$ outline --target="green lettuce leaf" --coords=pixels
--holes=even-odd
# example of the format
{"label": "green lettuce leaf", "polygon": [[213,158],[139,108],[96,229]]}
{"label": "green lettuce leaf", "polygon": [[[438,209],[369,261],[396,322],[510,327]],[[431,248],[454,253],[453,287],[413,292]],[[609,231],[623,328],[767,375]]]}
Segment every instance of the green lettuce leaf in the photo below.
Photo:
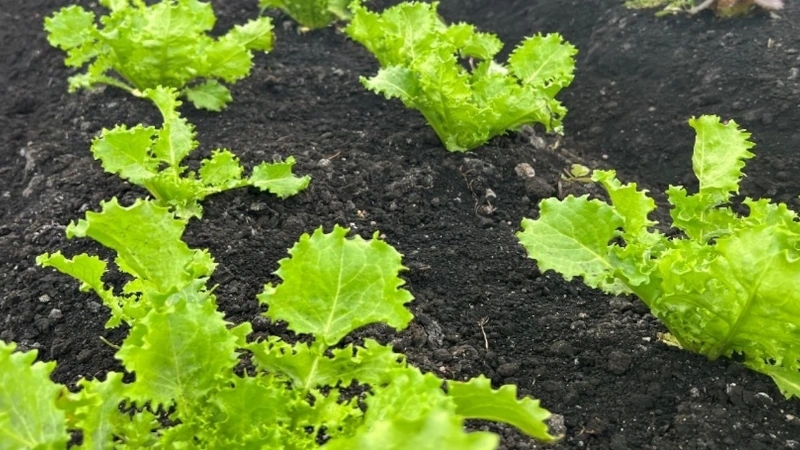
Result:
{"label": "green lettuce leaf", "polygon": [[456,406],[456,413],[466,418],[488,420],[507,423],[542,442],[552,442],[560,438],[549,433],[545,421],[551,416],[550,412],[539,406],[539,401],[526,398],[518,401],[516,386],[506,385],[497,390],[492,390],[490,380],[483,376],[479,376],[466,382],[448,382],[448,394]]}
{"label": "green lettuce leaf", "polygon": [[[271,51],[274,36],[271,20],[265,17],[253,20],[244,25],[238,25],[217,39],[209,35],[216,21],[211,5],[197,0],[166,0],[149,5],[140,0],[115,0],[101,3],[111,11],[101,17],[97,26],[95,15],[79,6],[67,6],[44,20],[50,44],[67,52],[66,65],[74,67],[89,66],[85,72],[70,78],[70,91],[106,84],[124,89],[136,95],[159,86],[181,90],[197,108],[219,111],[231,100],[229,91],[216,80],[234,82],[248,75],[252,67],[253,51]],[[199,84],[192,83],[205,80]]]}
{"label": "green lettuce leaf", "polygon": [[350,0],[258,0],[262,11],[269,8],[276,8],[281,10],[304,27],[310,29],[316,29],[323,28],[338,20],[348,20],[350,16],[347,6]]}
{"label": "green lettuce leaf", "polygon": [[[141,200],[126,208],[111,200],[103,209],[68,227],[68,236],[89,237],[117,253],[116,265],[131,277],[118,298],[101,281],[107,264],[98,258],[80,255],[69,261],[59,253],[41,257],[42,262],[80,279],[83,287],[112,297],[131,329],[116,355],[133,379],[126,382],[120,373],[108,373],[104,380],[80,380],[77,392],[69,393],[46,380],[54,364],[31,364],[36,354],[25,354],[7,370],[7,357],[14,349],[0,344],[0,375],[27,380],[26,370],[39,374],[13,391],[0,392],[0,403],[38,405],[55,411],[62,447],[66,444],[66,428],[82,432],[84,448],[102,449],[122,443],[133,448],[318,448],[321,437],[327,441],[324,448],[385,448],[384,434],[401,440],[389,445],[431,445],[429,439],[447,448],[495,449],[499,438],[489,432],[467,433],[463,421],[473,417],[507,422],[540,439],[551,441],[543,421],[549,414],[530,399],[517,400],[513,387],[492,390],[487,379],[452,383],[447,394],[443,389],[444,380],[409,366],[404,356],[369,338],[343,347],[337,345],[345,335],[366,324],[381,323],[400,329],[413,317],[404,305],[412,299],[398,275],[403,268],[400,253],[378,239],[346,238],[349,230],[336,226],[331,233],[318,232],[303,236],[276,273],[284,281],[277,287],[268,286],[258,299],[267,304],[270,319],[287,321],[289,329],[312,336],[290,344],[274,335],[260,341],[248,340],[252,325],[245,323],[232,328],[217,309],[215,295],[205,285],[215,266],[207,251],[191,249],[180,239],[187,221],[175,218],[168,209]],[[238,174],[225,170],[235,165],[224,156],[214,170],[208,168],[206,178],[221,183]],[[22,411],[10,420],[38,423],[49,416],[38,411]],[[362,395],[343,394],[345,388],[360,389]],[[37,442],[38,437],[24,436],[24,442]],[[9,417],[0,412],[0,423]]]}
{"label": "green lettuce leaf", "polygon": [[[154,196],[158,204],[174,208],[178,216],[183,218],[200,217],[203,210],[199,202],[209,195],[240,187],[250,186],[273,193],[282,199],[298,193],[306,188],[310,182],[310,176],[298,177],[291,172],[295,161],[291,156],[285,162],[263,163],[255,167],[250,177],[242,177],[243,170],[237,157],[226,149],[215,149],[210,157],[202,161],[197,174],[189,170],[182,162],[198,147],[195,128],[177,111],[181,104],[175,89],[159,87],[152,90],[146,90],[142,95],[151,99],[161,112],[163,123],[160,129],[139,125],[133,128],[120,125],[110,130],[104,129],[101,135],[94,140],[91,149],[94,157],[100,161],[104,169],[146,189]],[[214,85],[226,89],[212,80],[204,86]]]}
{"label": "green lettuce leaf", "polygon": [[137,375],[137,382],[129,386],[128,394],[131,399],[142,404],[149,401],[153,407],[168,407],[175,401],[188,412],[199,406],[198,402],[216,386],[216,380],[226,375],[230,378],[230,372],[238,360],[237,348],[243,344],[243,336],[249,331],[249,324],[236,331],[228,330],[228,325],[212,301],[187,301],[182,299],[162,309],[151,311],[146,317],[136,323],[117,354],[117,358],[121,360],[126,368]]}
{"label": "green lettuce leaf", "polygon": [[122,207],[115,199],[102,204],[102,212],[87,212],[86,218],[70,224],[67,228],[67,237],[88,237],[115,251],[117,255],[115,262],[120,269],[134,278],[123,287],[123,295],[116,295],[111,288],[106,288],[102,280],[108,264],[97,257],[83,254],[67,259],[60,253],[40,255],[36,262],[43,267],[52,267],[81,281],[81,291],[92,289],[112,311],[107,327],[116,327],[123,321],[130,322],[145,315],[154,302],[162,302],[166,297],[190,287],[194,289],[204,285],[204,280],[211,275],[216,265],[208,252],[190,249],[181,239],[186,225],[184,220],[176,219],[169,210],[146,201],[137,200],[131,207]]}
{"label": "green lettuce leaf", "polygon": [[700,184],[698,192],[690,195],[684,188],[671,186],[667,191],[675,233],[672,239],[650,228],[657,224],[647,217],[655,208],[655,202],[633,184],[622,185],[611,171],[597,171],[592,177],[608,191],[612,204],[586,198],[547,199],[541,203],[539,220],[524,219],[519,237],[531,257],[537,260],[541,270],[555,270],[568,279],[578,276],[588,285],[614,294],[635,293],[664,324],[682,348],[714,358],[741,355],[746,366],[771,376],[787,398],[800,395],[800,298],[795,287],[800,285],[800,220],[785,204],[773,204],[767,199],[743,201],[750,213],[741,215],[731,205],[732,196],[738,193],[745,160],[752,157],[750,135],[738,128],[735,122],[723,123],[717,116],[704,116],[690,121],[697,134],[692,162]]}
{"label": "green lettuce leaf", "polygon": [[14,449],[27,448],[46,449],[65,448],[69,438],[65,413],[56,407],[56,400],[66,388],[50,381],[49,377],[55,366],[55,362],[43,363],[34,361],[37,355],[37,351],[15,352],[16,345],[0,342],[0,448]]}
{"label": "green lettuce leaf", "polygon": [[[361,81],[367,88],[388,98],[398,98],[408,107],[420,111],[449,151],[468,151],[485,143],[492,137],[536,123],[544,125],[547,130],[561,131],[561,122],[567,110],[554,98],[562,88],[570,84],[573,78],[575,48],[564,42],[558,34],[526,38],[512,53],[507,67],[492,60],[504,45],[495,35],[476,31],[474,26],[467,24],[445,25],[436,13],[438,3],[406,2],[387,9],[379,14],[367,10],[358,0],[352,4],[353,18],[346,31],[351,38],[363,45],[376,56],[381,65],[378,74],[370,78],[362,77]],[[470,69],[466,69],[459,58],[468,59]]]}
{"label": "green lettuce leaf", "polygon": [[258,298],[260,302],[269,305],[268,318],[287,321],[290,329],[298,333],[311,333],[327,345],[333,345],[355,329],[373,323],[382,322],[396,329],[403,329],[413,317],[404,305],[413,299],[410,293],[401,287],[405,282],[396,275],[403,268],[400,254],[385,242],[375,239],[367,241],[358,236],[348,240],[344,239],[348,230],[336,225],[330,234],[325,234],[321,228],[315,231],[312,235],[304,234],[289,252],[292,257],[280,260],[280,267],[275,273],[284,281],[276,287],[268,283]]}

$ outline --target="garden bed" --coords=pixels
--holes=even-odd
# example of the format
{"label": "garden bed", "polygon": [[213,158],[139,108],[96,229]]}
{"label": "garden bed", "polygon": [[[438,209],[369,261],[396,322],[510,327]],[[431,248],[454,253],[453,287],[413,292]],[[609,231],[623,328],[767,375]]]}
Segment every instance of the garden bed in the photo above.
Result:
{"label": "garden bed", "polygon": [[[756,158],[748,164],[742,193],[753,197],[768,196],[798,208],[800,150],[800,5],[791,2],[776,18],[765,15],[722,22],[709,15],[657,19],[650,13],[624,10],[618,1],[444,0],[440,11],[447,21],[467,21],[498,34],[508,45],[536,32],[559,32],[580,49],[575,82],[560,95],[569,110],[563,139],[507,135],[469,154],[447,153],[419,113],[366,91],[357,80],[378,70],[372,55],[332,28],[300,35],[286,17],[278,16],[276,51],[257,57],[253,75],[232,87],[234,102],[222,113],[204,113],[185,106],[184,113],[198,128],[201,150],[191,157],[196,161],[218,147],[231,148],[249,168],[261,161],[293,155],[299,160],[294,172],[313,176],[310,189],[285,201],[254,190],[237,190],[205,200],[203,220],[192,222],[185,238],[192,248],[208,248],[220,265],[213,280],[221,308],[232,322],[252,321],[258,336],[286,331],[262,318],[255,296],[301,233],[342,223],[365,237],[377,230],[405,256],[407,287],[414,295],[415,322],[399,336],[377,326],[365,332],[404,350],[415,365],[455,380],[485,374],[497,382],[518,384],[522,394],[538,397],[549,410],[564,416],[566,438],[554,448],[670,449],[793,448],[800,447],[800,403],[784,400],[771,380],[728,360],[712,361],[659,343],[657,335],[665,330],[637,299],[604,296],[552,273],[540,274],[514,236],[522,217],[533,217],[539,199],[559,194],[560,172],[574,162],[618,169],[623,180],[634,180],[658,193],[671,183],[693,186],[690,161],[694,133],[685,123],[690,116],[711,113],[734,119],[754,134]],[[33,266],[36,255],[62,248],[69,254],[98,249],[87,241],[66,241],[63,226],[115,195],[127,204],[145,192],[103,172],[88,150],[93,135],[118,123],[160,122],[151,104],[114,89],[67,95],[63,53],[48,46],[42,27],[43,18],[69,1],[13,1],[0,10],[0,80],[6,89],[0,115],[0,339],[40,350],[40,358],[59,361],[54,378],[63,384],[118,368],[113,349],[98,337],[119,345],[126,330],[104,330],[107,313],[93,295],[79,293],[75,282],[62,275]],[[256,1],[214,2],[221,30],[257,15]],[[504,436],[504,449],[525,449],[537,445],[508,428],[492,426]],[[514,172],[519,163],[528,163],[536,170],[536,182],[526,182]],[[560,184],[560,191],[581,192],[586,187]]]}

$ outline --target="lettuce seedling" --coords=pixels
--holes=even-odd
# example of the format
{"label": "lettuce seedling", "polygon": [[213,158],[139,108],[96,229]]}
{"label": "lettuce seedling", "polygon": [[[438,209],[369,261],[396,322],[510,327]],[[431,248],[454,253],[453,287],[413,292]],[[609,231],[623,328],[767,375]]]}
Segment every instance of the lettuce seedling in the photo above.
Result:
{"label": "lettuce seedling", "polygon": [[305,28],[310,29],[316,29],[323,28],[338,20],[346,20],[350,18],[350,14],[347,8],[350,0],[260,0],[259,4],[263,12],[266,8],[276,8],[280,9]]}
{"label": "lettuce seedling", "polygon": [[346,31],[349,36],[363,45],[378,58],[381,68],[375,77],[360,79],[366,87],[389,98],[399,98],[406,106],[420,111],[449,151],[468,151],[483,144],[493,137],[528,124],[540,123],[548,130],[562,131],[561,121],[567,110],[554,97],[573,80],[575,47],[563,42],[558,34],[529,37],[514,49],[505,66],[492,60],[504,45],[494,34],[478,32],[469,24],[445,25],[437,14],[438,3],[402,3],[379,14],[367,10],[358,0],[350,6],[354,16]]}
{"label": "lettuce seedling", "polygon": [[[36,399],[0,417],[13,423],[45,423],[48,432],[25,435],[29,447],[65,448],[67,429],[80,431],[86,448],[109,448],[122,442],[133,448],[217,448],[368,449],[407,448],[410,441],[422,449],[485,450],[497,448],[499,437],[487,432],[465,432],[465,419],[484,419],[508,423],[535,438],[549,442],[558,438],[549,434],[545,422],[550,414],[533,399],[518,399],[514,385],[494,390],[487,378],[448,382],[409,366],[403,355],[371,339],[343,346],[340,341],[360,327],[380,322],[400,330],[414,317],[404,306],[413,299],[398,274],[403,268],[400,254],[380,239],[346,238],[348,230],[337,226],[329,234],[319,230],[303,236],[278,265],[279,285],[268,284],[258,297],[271,321],[284,321],[289,329],[309,337],[290,344],[276,335],[248,342],[249,322],[233,327],[216,308],[215,294],[204,286],[215,265],[206,251],[190,249],[179,239],[187,222],[175,219],[170,210],[142,200],[123,208],[113,199],[98,213],[88,213],[85,219],[68,227],[68,236],[88,236],[117,252],[117,266],[132,278],[115,301],[109,303],[98,258],[83,254],[68,260],[59,254],[41,256],[38,261],[79,279],[83,288],[94,289],[108,306],[134,312],[120,316],[132,329],[115,355],[136,380],[124,382],[120,373],[109,372],[104,381],[81,379],[77,393],[46,380],[53,365],[31,364],[36,353],[14,354],[11,346],[0,343],[0,374],[22,381],[13,392],[0,390],[0,405],[21,399]],[[349,387],[365,393],[361,396],[344,395],[342,390]],[[138,235],[158,237],[159,242],[149,243]],[[5,447],[8,438],[0,432],[0,447]],[[243,358],[248,370],[235,370]]]}
{"label": "lettuce seedling", "polygon": [[703,116],[688,122],[697,132],[693,158],[694,172],[699,180],[699,191],[691,195],[682,187],[671,186],[667,191],[675,237],[669,238],[652,227],[657,224],[647,217],[657,207],[645,190],[638,190],[635,183],[621,185],[613,171],[595,171],[592,178],[606,189],[612,203],[570,196],[563,200],[548,199],[541,202],[539,220],[524,219],[519,237],[531,258],[536,259],[541,271],[555,270],[569,280],[578,275],[589,286],[614,294],[632,293],[639,297],[665,325],[681,348],[713,358],[741,355],[748,368],[770,375],[787,398],[800,395],[800,265],[800,224],[796,214],[784,204],[775,204],[766,199],[743,201],[749,213],[740,216],[732,205],[732,196],[738,193],[744,160],[752,157],[749,134],[738,129],[734,121],[723,124],[717,116]]}
{"label": "lettuce seedling", "polygon": [[273,44],[273,26],[270,18],[263,17],[235,27],[217,39],[207,34],[213,27],[216,20],[211,4],[193,0],[166,0],[148,6],[143,0],[100,0],[100,4],[109,9],[109,14],[101,17],[98,24],[94,13],[76,5],[65,7],[44,21],[50,44],[67,52],[66,66],[80,68],[89,63],[87,71],[69,78],[69,92],[102,84],[114,86],[140,96],[145,90],[163,86],[178,89],[198,108],[219,111],[231,100],[230,92],[219,80],[232,83],[248,75],[252,67],[253,51],[270,51]]}
{"label": "lettuce seedling", "polygon": [[215,150],[210,157],[202,161],[197,172],[188,171],[181,161],[198,147],[194,127],[178,113],[178,92],[173,89],[160,87],[152,90],[145,90],[142,95],[152,100],[161,112],[163,124],[160,129],[138,125],[132,129],[121,124],[110,130],[104,129],[99,137],[94,140],[91,149],[94,158],[100,161],[104,169],[146,189],[152,194],[160,205],[174,207],[179,217],[201,217],[202,208],[199,202],[209,195],[244,186],[252,186],[264,191],[268,191],[282,198],[297,194],[308,186],[311,177],[297,177],[291,173],[295,159],[291,156],[284,162],[262,163],[254,168],[250,177],[242,178],[243,169],[236,156],[227,149]]}

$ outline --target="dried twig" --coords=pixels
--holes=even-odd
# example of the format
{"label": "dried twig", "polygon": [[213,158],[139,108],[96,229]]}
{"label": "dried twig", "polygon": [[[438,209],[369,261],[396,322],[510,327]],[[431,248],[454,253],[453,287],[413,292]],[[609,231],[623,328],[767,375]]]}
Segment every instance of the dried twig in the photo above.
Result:
{"label": "dried twig", "polygon": [[489,349],[489,345],[487,336],[484,327],[489,322],[489,318],[487,317],[482,317],[478,322],[478,324],[481,330],[483,336],[485,347],[485,348],[488,352]]}

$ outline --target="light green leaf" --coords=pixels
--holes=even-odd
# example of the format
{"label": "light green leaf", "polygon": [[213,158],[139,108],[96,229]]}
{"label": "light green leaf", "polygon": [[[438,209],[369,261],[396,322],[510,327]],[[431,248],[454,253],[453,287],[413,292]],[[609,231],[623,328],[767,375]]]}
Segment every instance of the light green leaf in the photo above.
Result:
{"label": "light green leaf", "polygon": [[751,364],[747,365],[753,369],[770,376],[779,388],[784,396],[788,399],[795,397],[800,398],[800,372],[796,369],[787,369],[769,364]]}
{"label": "light green leaf", "polygon": [[328,11],[339,19],[342,20],[347,20],[351,19],[352,15],[348,7],[352,0],[328,0]]}
{"label": "light green leaf", "polygon": [[111,130],[103,130],[101,136],[95,139],[92,144],[91,150],[95,160],[100,160],[104,170],[110,173],[117,174],[121,177],[137,184],[141,184],[155,175],[158,169],[158,161],[151,156],[151,150],[153,143],[153,138],[156,132],[153,127],[138,126],[130,129],[123,125],[119,125]]}
{"label": "light green leaf", "polygon": [[545,421],[551,416],[550,412],[539,406],[539,401],[528,398],[517,400],[517,386],[509,385],[502,386],[499,390],[492,390],[491,381],[483,376],[479,376],[466,382],[448,381],[448,394],[456,404],[456,414],[468,419],[479,419],[505,423],[509,424],[542,442],[553,442],[561,437],[550,435]]}
{"label": "light green leaf", "polygon": [[455,412],[456,406],[452,398],[448,397],[442,389],[444,382],[434,374],[428,373],[423,373],[418,369],[411,366],[391,370],[388,375],[392,381],[376,391],[374,395],[366,398],[367,410],[365,417],[365,426],[370,429],[376,424],[398,418],[404,418],[408,420],[419,420],[438,411],[447,411],[451,416],[458,417]]}
{"label": "light green leaf", "polygon": [[187,222],[175,218],[167,209],[155,205],[151,202],[138,200],[131,207],[122,207],[115,198],[110,201],[102,203],[102,212],[87,212],[86,219],[71,223],[67,229],[67,237],[90,237],[104,246],[117,252],[119,262],[133,275],[145,281],[159,292],[170,293],[191,283],[194,279],[211,275],[211,270],[207,267],[199,266],[195,264],[199,251],[191,250],[181,239]]}
{"label": "light green leaf", "polygon": [[270,50],[273,40],[271,19],[260,18],[235,27],[217,40],[208,34],[214,27],[216,19],[210,3],[197,0],[175,0],[146,3],[140,0],[102,0],[101,5],[111,10],[97,20],[92,13],[75,6],[67,6],[45,21],[49,42],[67,52],[66,64],[75,67],[89,66],[87,72],[70,78],[69,83],[70,92],[100,84],[115,86],[140,97],[143,91],[160,87],[173,89],[192,94],[194,103],[217,111],[227,103],[218,101],[225,96],[220,87],[196,90],[187,86],[196,86],[204,79],[210,82],[217,78],[232,82],[248,75],[252,67],[252,57],[250,50]]}
{"label": "light green leaf", "polygon": [[96,30],[94,23],[95,19],[95,14],[76,5],[72,5],[63,8],[51,17],[45,18],[45,29],[48,33],[48,42],[53,46],[66,50],[71,50],[81,46],[91,40],[91,33]]}
{"label": "light green leaf", "polygon": [[616,229],[623,225],[623,220],[611,206],[597,200],[588,200],[586,196],[577,198],[569,196],[562,201],[551,199],[543,200],[540,204],[540,216],[538,220],[523,219],[522,224],[523,231],[516,233],[531,258],[537,260],[540,271],[554,270],[562,274],[567,281],[579,275],[587,285],[617,293],[626,292],[625,288],[614,280],[615,267],[609,259],[609,244],[616,235]]}
{"label": "light green leaf", "polygon": [[800,251],[797,246],[800,237],[781,226],[762,225],[754,228],[741,230],[730,236],[718,240],[715,247],[719,255],[710,263],[708,304],[713,306],[712,313],[723,319],[719,324],[719,328],[712,326],[705,332],[714,336],[705,343],[707,354],[712,358],[722,355],[728,356],[735,352],[743,352],[749,358],[775,359],[776,363],[795,370],[800,369],[800,363],[797,359],[800,355],[800,293],[796,288],[800,283]]}
{"label": "light green leaf", "polygon": [[503,45],[502,41],[494,34],[477,32],[473,25],[464,23],[449,26],[445,35],[460,52],[463,57],[472,57],[484,60],[491,60],[502,49]]}
{"label": "light green leaf", "polygon": [[647,217],[656,209],[655,201],[647,195],[647,190],[639,191],[635,182],[623,185],[617,180],[615,171],[604,171],[598,170],[593,173],[592,180],[601,184],[608,192],[615,210],[623,218],[625,233],[641,235],[646,234],[657,222],[651,220]]}
{"label": "light green leaf", "polygon": [[718,193],[726,200],[729,193],[738,193],[739,181],[743,175],[741,171],[745,164],[744,160],[755,156],[748,150],[755,145],[749,141],[750,134],[738,129],[737,124],[732,120],[723,125],[718,116],[702,116],[698,118],[693,118],[688,122],[695,130],[697,134],[692,161],[695,173],[700,183],[700,192]]}
{"label": "light green leaf", "polygon": [[348,439],[333,440],[321,448],[324,450],[404,450],[408,449],[423,450],[493,450],[497,448],[499,443],[499,436],[486,432],[465,433],[462,420],[444,411],[436,411],[424,417],[412,420],[399,416],[392,420],[388,420],[377,423],[368,430]]}
{"label": "light green leaf", "polygon": [[358,236],[346,240],[347,229],[335,225],[331,233],[325,234],[320,227],[312,235],[304,234],[289,252],[291,256],[280,261],[280,267],[275,273],[284,281],[276,287],[267,284],[263,293],[258,296],[260,302],[270,305],[266,315],[274,320],[285,320],[290,329],[298,333],[311,333],[327,345],[334,345],[353,330],[370,323],[383,322],[396,329],[403,329],[413,317],[404,305],[412,300],[412,295],[401,287],[405,282],[397,276],[402,269],[401,255],[390,246],[376,237],[367,241]]}
{"label": "light green leaf", "polygon": [[85,254],[81,254],[69,259],[66,258],[58,251],[51,255],[47,253],[41,255],[36,258],[36,263],[43,267],[52,267],[81,281],[80,291],[85,292],[91,289],[99,293],[105,291],[104,283],[102,281],[102,277],[107,269],[107,263],[96,256],[90,256]]}
{"label": "light green leaf", "polygon": [[305,400],[298,391],[287,389],[284,381],[271,376],[247,377],[234,377],[230,379],[230,384],[216,392],[211,403],[218,412],[215,416],[213,426],[200,426],[199,436],[192,436],[212,448],[218,445],[222,448],[258,449],[263,448],[284,448],[283,439],[287,441],[293,437],[296,442],[313,443],[313,436],[303,436],[299,426],[293,429],[291,425],[297,421],[297,409],[304,406]]}
{"label": "light green leaf", "polygon": [[722,197],[706,192],[688,195],[684,188],[680,187],[670,186],[667,191],[668,201],[674,206],[670,213],[673,220],[673,226],[680,229],[693,239],[702,242],[707,242],[714,238],[728,233],[737,228],[740,220],[730,208],[717,208]]}
{"label": "light green leaf", "polygon": [[543,36],[537,35],[526,39],[514,49],[509,58],[509,65],[512,72],[525,84],[549,89],[555,87],[555,92],[549,91],[550,95],[555,95],[560,88],[570,84],[574,76],[574,57],[577,53],[576,47],[564,42],[559,34],[554,33]]}
{"label": "light green leaf", "polygon": [[279,373],[291,379],[297,387],[307,391],[317,388],[332,387],[338,384],[346,386],[355,381],[377,386],[389,382],[389,370],[405,366],[403,355],[394,353],[390,348],[382,345],[371,339],[366,339],[363,347],[350,345],[337,349],[331,349],[329,357],[326,347],[299,343],[294,345],[288,344],[275,337],[271,337],[267,340],[248,346],[253,353],[253,359],[259,368],[274,373]]}
{"label": "light green leaf", "polygon": [[111,311],[111,317],[105,326],[110,328],[118,326],[123,321],[129,317],[122,306],[129,303],[129,299],[115,295],[111,288],[106,288],[102,280],[108,264],[96,256],[90,256],[86,254],[81,254],[69,259],[63,256],[59,250],[52,255],[47,253],[38,256],[35,262],[42,267],[51,267],[67,275],[71,276],[81,282],[80,291],[85,292],[92,290],[100,297],[103,302]]}
{"label": "light green leaf", "polygon": [[182,104],[178,99],[178,93],[175,89],[159,87],[154,89],[144,91],[143,95],[153,101],[158,108],[163,118],[162,128],[157,133],[158,137],[152,149],[153,153],[174,171],[180,171],[180,162],[192,151],[197,147],[194,128],[186,119],[182,118],[177,108]]}
{"label": "light green leaf", "polygon": [[[539,36],[525,40],[512,55],[510,62],[512,70],[492,60],[502,47],[502,42],[492,34],[477,32],[474,26],[467,24],[445,25],[437,14],[438,3],[406,2],[386,9],[378,15],[365,9],[360,0],[350,5],[354,17],[345,32],[372,52],[381,64],[381,71],[373,78],[360,78],[365,87],[389,98],[399,97],[406,106],[420,111],[449,151],[464,152],[480,146],[493,137],[529,124],[540,123],[549,131],[561,132],[561,122],[567,111],[554,97],[560,89],[571,82],[576,50],[557,35]],[[459,57],[470,58],[468,70]],[[483,60],[476,65],[472,58]]]}
{"label": "light green leaf", "polygon": [[292,173],[292,169],[295,164],[295,158],[290,156],[284,162],[268,163],[262,163],[254,168],[248,182],[253,186],[263,191],[268,191],[282,199],[296,194],[307,188],[311,180],[310,176],[298,177]]}
{"label": "light green leaf", "polygon": [[749,134],[739,130],[732,120],[725,126],[717,116],[703,116],[690,122],[697,132],[693,165],[700,182],[700,192],[690,195],[680,186],[671,186],[667,191],[675,232],[671,239],[648,229],[654,224],[647,217],[656,205],[633,184],[622,185],[611,172],[597,171],[593,178],[606,188],[615,206],[595,201],[595,208],[588,208],[590,201],[569,198],[563,202],[548,200],[541,202],[541,218],[535,221],[525,219],[520,237],[532,258],[539,260],[540,270],[555,269],[567,277],[584,276],[586,284],[613,293],[629,291],[638,295],[664,324],[681,347],[713,359],[740,355],[748,367],[771,376],[786,397],[800,395],[800,297],[795,286],[800,286],[800,224],[795,213],[784,204],[773,204],[767,199],[743,201],[750,211],[748,215],[739,215],[729,202],[732,193],[738,193],[744,160],[751,157]]}
{"label": "light green leaf", "polygon": [[399,98],[408,106],[413,106],[413,103],[419,92],[418,80],[415,74],[410,70],[406,68],[398,66],[392,66],[381,69],[374,77],[369,78],[361,77],[360,81],[366,88],[375,92],[383,94],[388,99],[395,98]]}
{"label": "light green leaf", "polygon": [[232,98],[229,89],[217,81],[213,80],[207,80],[202,84],[186,88],[183,92],[187,99],[198,109],[204,109],[217,112],[225,108],[228,103],[232,101]]}
{"label": "light green leaf", "polygon": [[56,407],[56,400],[66,388],[51,381],[50,376],[56,365],[55,362],[35,362],[37,354],[36,350],[27,352],[15,352],[16,344],[0,341],[0,448],[9,449],[50,449],[65,448],[69,438],[65,414]]}
{"label": "light green leaf", "polygon": [[196,402],[226,378],[225,373],[230,372],[239,360],[236,349],[242,342],[246,329],[233,333],[227,329],[228,325],[212,301],[192,302],[182,300],[158,310],[153,310],[142,320],[137,321],[117,354],[117,358],[125,365],[126,369],[136,374],[136,382],[130,385],[128,391],[130,398],[141,405],[149,401],[153,407],[168,407],[175,402],[178,407],[178,419],[181,413],[190,414],[199,406]]}
{"label": "light green leaf", "polygon": [[82,430],[82,448],[88,449],[101,450],[113,447],[115,437],[120,435],[130,420],[129,416],[120,412],[120,404],[127,399],[121,373],[109,372],[105,381],[81,379],[78,384],[82,388],[78,393],[70,394],[63,407],[70,415],[73,427]]}
{"label": "light green leaf", "polygon": [[226,149],[221,150],[215,150],[210,158],[204,159],[198,172],[203,183],[209,186],[218,187],[222,189],[230,188],[240,186],[242,181],[241,177],[243,170],[237,157]]}
{"label": "light green leaf", "polygon": [[213,43],[204,48],[207,64],[207,68],[204,72],[205,76],[220,78],[230,83],[234,82],[248,75],[252,66],[252,55],[248,49],[242,45],[230,39],[224,39]]}
{"label": "light green leaf", "polygon": [[272,19],[268,17],[260,17],[260,18],[252,20],[243,25],[238,25],[231,29],[223,39],[228,39],[250,50],[258,50],[266,52],[271,51],[273,47],[274,36]]}

